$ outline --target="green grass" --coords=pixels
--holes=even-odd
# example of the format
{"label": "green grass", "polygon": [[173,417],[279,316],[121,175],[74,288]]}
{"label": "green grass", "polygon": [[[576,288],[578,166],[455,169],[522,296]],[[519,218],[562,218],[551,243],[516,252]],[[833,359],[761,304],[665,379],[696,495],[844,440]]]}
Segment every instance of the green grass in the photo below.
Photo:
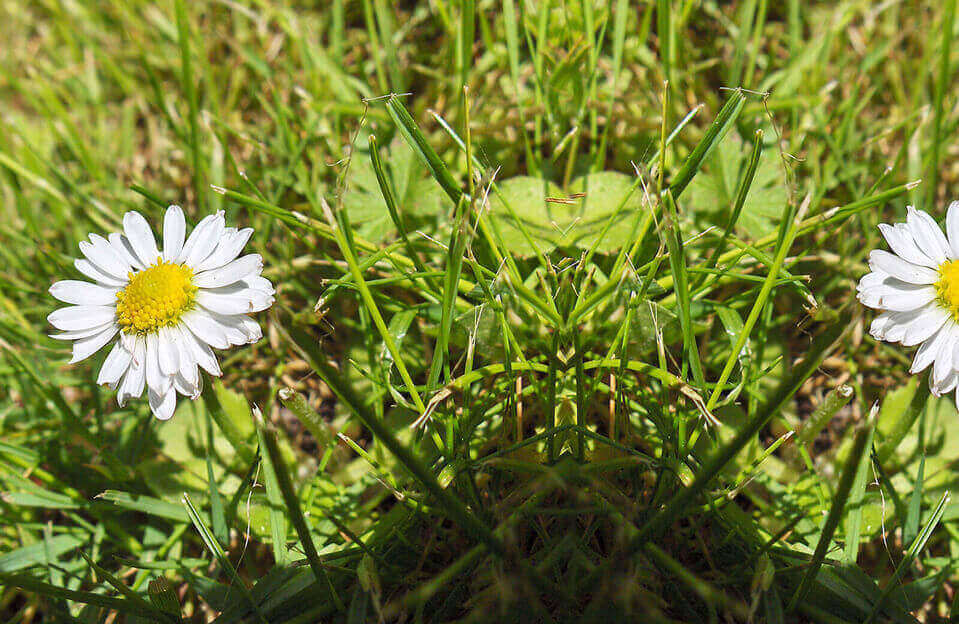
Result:
{"label": "green grass", "polygon": [[[959,449],[954,400],[929,397],[924,379],[908,378],[909,352],[873,341],[854,292],[869,250],[882,245],[876,223],[902,219],[910,202],[940,218],[958,190],[955,0],[940,3],[564,0],[330,0],[319,9],[279,2],[42,2],[4,5],[0,74],[0,616],[9,621],[299,622],[569,620],[644,616],[644,621],[933,622],[959,616],[955,600],[959,507],[949,501]],[[252,242],[278,292],[259,344],[220,354],[225,377],[163,424],[141,400],[118,409],[111,392],[94,385],[102,355],[72,367],[64,344],[48,339],[49,284],[75,274],[71,261],[86,233],[115,231],[125,210],[139,210],[156,224],[168,202],[183,205],[192,224],[214,209],[255,232]]]}

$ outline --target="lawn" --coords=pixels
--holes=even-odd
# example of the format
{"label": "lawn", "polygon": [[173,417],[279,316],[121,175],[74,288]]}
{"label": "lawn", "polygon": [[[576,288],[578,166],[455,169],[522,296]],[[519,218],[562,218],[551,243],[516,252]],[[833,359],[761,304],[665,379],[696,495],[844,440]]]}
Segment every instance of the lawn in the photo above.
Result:
{"label": "lawn", "polygon": [[[877,226],[915,220],[914,205],[950,231],[947,206],[959,196],[959,60],[957,2],[634,0],[333,0],[309,2],[205,0],[0,0],[0,620],[12,622],[510,622],[946,622],[959,615],[959,503],[952,503],[959,453],[953,346],[932,367],[911,375],[915,348],[876,340],[880,306],[856,288],[890,246]],[[220,305],[239,320],[197,382],[184,384],[171,419],[145,395],[118,403],[116,390],[98,383],[110,348],[71,364],[71,341],[54,339],[56,281],[83,279],[88,236],[131,231],[134,210],[167,242],[168,205],[182,206],[188,235],[201,221],[211,249],[190,264],[190,238],[164,279],[187,275],[186,302],[168,323]],[[245,251],[259,255],[256,312],[242,318],[202,262],[251,227]],[[950,304],[945,262],[918,274],[934,302]],[[132,329],[119,327],[147,345],[168,329]],[[118,301],[133,300],[137,251]],[[909,249],[933,257],[935,236]]]}

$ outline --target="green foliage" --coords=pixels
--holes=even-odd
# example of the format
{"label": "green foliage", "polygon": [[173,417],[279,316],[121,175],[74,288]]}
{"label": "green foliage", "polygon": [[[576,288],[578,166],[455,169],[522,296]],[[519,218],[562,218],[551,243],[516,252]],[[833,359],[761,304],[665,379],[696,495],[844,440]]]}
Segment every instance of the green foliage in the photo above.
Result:
{"label": "green foliage", "polygon": [[[380,156],[385,164],[390,185],[395,194],[397,211],[409,229],[424,229],[429,233],[435,233],[437,220],[441,221],[452,209],[452,205],[437,183],[420,166],[415,154],[405,143],[397,139]],[[366,142],[361,140],[352,156],[344,182],[343,208],[348,212],[350,222],[359,236],[376,243],[381,243],[396,236],[396,228],[390,216],[371,163],[368,148],[358,147]]]}
{"label": "green foliage", "polygon": [[[737,135],[730,135],[711,153],[704,164],[702,173],[695,178],[687,191],[688,201],[687,211],[705,223],[722,222],[732,209],[748,160],[744,142]],[[763,152],[737,222],[737,229],[744,234],[747,240],[755,240],[775,232],[788,204],[786,176],[784,170],[784,164],[774,145]]]}
{"label": "green foliage", "polygon": [[[953,617],[959,509],[952,501],[959,444],[952,397],[929,397],[925,379],[908,379],[908,353],[867,337],[854,290],[882,220],[901,220],[906,202],[921,202],[938,217],[959,179],[947,159],[957,126],[953,103],[955,3],[758,2],[482,1],[411,3],[333,0],[312,8],[271,0],[255,3],[50,2],[12,4],[0,28],[6,46],[0,76],[0,433],[0,612],[4,620],[103,621],[112,611],[129,621],[308,622],[414,621],[563,620],[902,622]],[[219,354],[225,375],[161,424],[141,401],[122,408],[94,381],[103,356],[69,367],[66,344],[47,339],[48,285],[75,275],[76,244],[90,232],[114,231],[126,210],[138,209],[155,222],[170,201],[183,205],[192,223],[222,207],[233,223],[257,229],[251,243],[279,290],[259,344]]]}

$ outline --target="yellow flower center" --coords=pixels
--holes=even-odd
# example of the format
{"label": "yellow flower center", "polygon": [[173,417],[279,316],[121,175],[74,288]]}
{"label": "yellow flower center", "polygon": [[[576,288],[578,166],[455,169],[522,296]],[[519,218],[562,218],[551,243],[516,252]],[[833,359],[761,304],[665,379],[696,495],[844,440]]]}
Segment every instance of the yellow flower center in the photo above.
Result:
{"label": "yellow flower center", "polygon": [[145,334],[157,331],[161,327],[176,324],[184,313],[193,307],[197,288],[192,282],[193,272],[191,268],[185,265],[170,263],[158,258],[156,263],[138,272],[129,274],[129,284],[117,294],[116,315],[120,328],[127,333]]}
{"label": "yellow flower center", "polygon": [[950,311],[954,319],[959,320],[959,260],[949,260],[939,266],[938,270],[939,274],[939,278],[935,285],[939,302]]}

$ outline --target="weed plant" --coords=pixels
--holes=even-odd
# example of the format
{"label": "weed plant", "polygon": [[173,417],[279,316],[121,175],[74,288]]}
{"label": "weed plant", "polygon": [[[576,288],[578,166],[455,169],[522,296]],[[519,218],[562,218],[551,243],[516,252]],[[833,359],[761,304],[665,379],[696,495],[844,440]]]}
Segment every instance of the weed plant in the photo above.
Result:
{"label": "weed plant", "polygon": [[[868,251],[880,245],[876,223],[902,217],[909,202],[938,216],[957,193],[955,0],[938,3],[567,0],[328,0],[317,7],[283,2],[44,2],[3,6],[0,151],[0,613],[13,622],[719,621],[932,622],[954,617],[958,508],[948,500],[959,452],[955,405],[928,395],[924,379],[908,378],[908,355],[862,335],[870,319],[854,298]],[[116,408],[110,392],[95,385],[97,365],[66,366],[66,349],[46,338],[50,283],[71,275],[76,245],[87,233],[113,230],[127,209],[158,219],[169,202],[182,204],[193,222],[216,209],[257,230],[252,241],[278,291],[261,342],[224,358],[225,377],[161,424],[142,402]]]}

